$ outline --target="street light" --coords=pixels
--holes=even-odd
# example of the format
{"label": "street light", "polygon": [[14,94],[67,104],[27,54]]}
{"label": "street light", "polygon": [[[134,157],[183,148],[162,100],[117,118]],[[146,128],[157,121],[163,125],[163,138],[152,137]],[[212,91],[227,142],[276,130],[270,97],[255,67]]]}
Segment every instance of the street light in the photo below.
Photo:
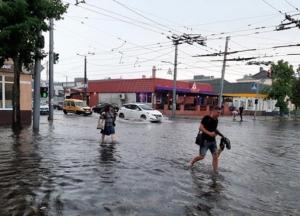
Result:
{"label": "street light", "polygon": [[178,49],[178,45],[185,43],[192,45],[195,43],[197,43],[200,45],[204,46],[206,45],[205,40],[206,42],[206,38],[203,37],[199,34],[189,34],[183,33],[185,34],[179,35],[174,34],[171,36],[167,36],[168,39],[172,40],[173,44],[175,47],[175,51],[174,64],[173,85],[173,93],[172,114],[172,118],[175,118],[176,110],[176,89],[177,71],[177,61]]}
{"label": "street light", "polygon": [[84,55],[77,53],[78,56],[84,57],[84,93],[83,100],[87,102],[87,55],[95,55],[95,53],[91,52],[89,52],[85,55]]}

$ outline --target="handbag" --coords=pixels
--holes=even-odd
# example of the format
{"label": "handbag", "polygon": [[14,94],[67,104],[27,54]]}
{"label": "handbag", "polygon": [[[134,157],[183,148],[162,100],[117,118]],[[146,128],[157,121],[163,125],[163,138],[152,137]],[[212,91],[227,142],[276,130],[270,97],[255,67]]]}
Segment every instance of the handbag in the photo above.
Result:
{"label": "handbag", "polygon": [[98,120],[97,127],[97,129],[99,129],[103,130],[105,126],[105,119],[104,119],[100,117]]}
{"label": "handbag", "polygon": [[202,145],[203,141],[202,137],[202,133],[198,132],[197,136],[196,137],[195,144],[200,145]]}

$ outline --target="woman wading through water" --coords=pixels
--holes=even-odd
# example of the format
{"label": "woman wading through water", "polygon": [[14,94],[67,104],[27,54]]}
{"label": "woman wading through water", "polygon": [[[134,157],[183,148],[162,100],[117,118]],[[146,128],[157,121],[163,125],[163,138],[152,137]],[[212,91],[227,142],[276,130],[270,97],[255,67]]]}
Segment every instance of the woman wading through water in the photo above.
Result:
{"label": "woman wading through water", "polygon": [[105,119],[105,122],[104,129],[101,129],[100,133],[102,134],[101,141],[102,144],[105,143],[105,136],[111,136],[111,143],[116,143],[115,136],[115,126],[116,114],[113,107],[109,105],[107,105],[104,110],[105,111],[101,114],[100,118]]}

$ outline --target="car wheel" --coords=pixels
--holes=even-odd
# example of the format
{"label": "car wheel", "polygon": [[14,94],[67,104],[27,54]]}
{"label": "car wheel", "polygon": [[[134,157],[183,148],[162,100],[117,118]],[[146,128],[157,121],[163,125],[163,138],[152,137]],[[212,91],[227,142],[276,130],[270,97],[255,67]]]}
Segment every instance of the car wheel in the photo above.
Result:
{"label": "car wheel", "polygon": [[67,111],[65,110],[63,110],[64,114],[67,114]]}
{"label": "car wheel", "polygon": [[143,120],[146,120],[147,119],[145,115],[141,115],[141,117],[139,117]]}
{"label": "car wheel", "polygon": [[119,118],[120,118],[124,119],[125,117],[123,113],[121,113],[119,114]]}

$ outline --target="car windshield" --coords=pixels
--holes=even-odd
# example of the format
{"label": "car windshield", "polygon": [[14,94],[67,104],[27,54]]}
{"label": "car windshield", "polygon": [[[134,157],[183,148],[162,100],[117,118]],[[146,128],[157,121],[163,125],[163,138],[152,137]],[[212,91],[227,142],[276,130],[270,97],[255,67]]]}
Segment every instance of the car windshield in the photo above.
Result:
{"label": "car windshield", "polygon": [[75,106],[83,107],[87,105],[86,104],[85,102],[75,102]]}
{"label": "car windshield", "polygon": [[145,104],[142,104],[138,106],[140,107],[140,108],[144,110],[152,110],[154,109],[149,106]]}

